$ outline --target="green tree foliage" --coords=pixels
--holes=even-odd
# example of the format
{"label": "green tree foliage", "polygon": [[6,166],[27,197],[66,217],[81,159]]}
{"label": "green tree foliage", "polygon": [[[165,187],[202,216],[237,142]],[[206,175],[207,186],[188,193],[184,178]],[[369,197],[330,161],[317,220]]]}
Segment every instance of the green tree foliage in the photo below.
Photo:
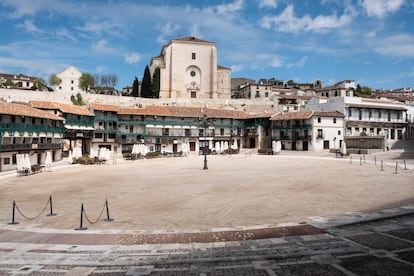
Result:
{"label": "green tree foliage", "polygon": [[71,97],[71,100],[74,105],[83,106],[84,104],[83,98],[82,97],[80,93],[79,92],[76,96],[76,98],[73,94]]}
{"label": "green tree foliage", "polygon": [[6,87],[6,88],[10,87],[11,88],[16,87],[16,85],[12,80],[8,79],[4,80],[2,80],[1,85],[1,87]]}
{"label": "green tree foliage", "polygon": [[358,84],[355,91],[355,96],[362,97],[371,96],[372,94],[372,89],[370,87],[366,86],[362,86],[362,87]]}
{"label": "green tree foliage", "polygon": [[153,98],[159,98],[160,86],[160,69],[157,67],[154,72],[152,80],[151,89],[152,94]]}
{"label": "green tree foliage", "polygon": [[45,80],[41,78],[38,78],[34,80],[33,85],[31,88],[33,90],[42,90],[46,89],[47,91],[47,84]]}
{"label": "green tree foliage", "polygon": [[145,68],[141,86],[141,97],[146,98],[151,98],[153,97],[151,89],[151,78],[150,71],[148,65]]}
{"label": "green tree foliage", "polygon": [[139,95],[139,82],[137,78],[136,76],[133,82],[132,91],[131,96],[134,97],[138,97]]}
{"label": "green tree foliage", "polygon": [[56,85],[60,85],[62,81],[56,74],[52,74],[49,78],[49,85],[53,86]]}
{"label": "green tree foliage", "polygon": [[79,79],[79,88],[80,88],[84,91],[88,91],[90,88],[95,86],[95,79],[91,74],[87,73],[82,73],[81,77]]}

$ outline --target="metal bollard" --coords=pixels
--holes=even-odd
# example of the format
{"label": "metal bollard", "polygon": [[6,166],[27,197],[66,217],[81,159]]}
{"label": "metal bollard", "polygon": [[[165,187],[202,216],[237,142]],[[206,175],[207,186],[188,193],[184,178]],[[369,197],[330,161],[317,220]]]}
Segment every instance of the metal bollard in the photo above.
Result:
{"label": "metal bollard", "polygon": [[374,162],[375,166],[377,164],[377,160],[375,155],[374,157]]}
{"label": "metal bollard", "polygon": [[47,216],[54,216],[58,214],[54,213],[53,212],[53,207],[51,194],[49,198],[50,212]]}
{"label": "metal bollard", "polygon": [[408,170],[406,164],[406,160],[404,158],[404,170]]}
{"label": "metal bollard", "polygon": [[115,220],[111,218],[110,219],[109,213],[108,202],[106,198],[105,201],[106,208],[107,218],[103,221],[105,221],[109,222]]}
{"label": "metal bollard", "polygon": [[83,227],[83,215],[84,211],[83,202],[81,205],[81,209],[80,222],[80,226],[79,228],[75,228],[75,230],[86,230],[87,228],[88,227]]}
{"label": "metal bollard", "polygon": [[398,162],[396,162],[395,170],[394,174],[395,174],[399,173],[397,172],[398,168]]}
{"label": "metal bollard", "polygon": [[352,154],[350,157],[350,164],[352,164]]}
{"label": "metal bollard", "polygon": [[383,160],[381,160],[381,171],[384,171],[383,166]]}
{"label": "metal bollard", "polygon": [[360,157],[360,165],[362,165],[362,157]]}
{"label": "metal bollard", "polygon": [[9,223],[7,224],[12,225],[17,224],[20,222],[16,222],[15,219],[15,214],[16,204],[14,200],[13,202],[12,217],[12,221]]}

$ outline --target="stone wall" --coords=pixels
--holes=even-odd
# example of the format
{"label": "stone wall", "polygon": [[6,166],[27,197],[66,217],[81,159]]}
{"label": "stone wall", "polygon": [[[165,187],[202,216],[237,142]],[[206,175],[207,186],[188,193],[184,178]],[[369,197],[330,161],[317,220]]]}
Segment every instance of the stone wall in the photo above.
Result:
{"label": "stone wall", "polygon": [[[251,113],[262,113],[267,112],[272,113],[278,111],[278,105],[277,100],[265,99],[252,100],[248,99],[150,99],[111,95],[105,95],[82,92],[81,95],[86,104],[94,103],[107,104],[128,107],[134,106],[163,105],[174,105],[178,106],[220,108],[232,110],[239,110]],[[27,103],[34,100],[56,102],[71,104],[71,94],[60,92],[46,92],[0,88],[0,100]]]}

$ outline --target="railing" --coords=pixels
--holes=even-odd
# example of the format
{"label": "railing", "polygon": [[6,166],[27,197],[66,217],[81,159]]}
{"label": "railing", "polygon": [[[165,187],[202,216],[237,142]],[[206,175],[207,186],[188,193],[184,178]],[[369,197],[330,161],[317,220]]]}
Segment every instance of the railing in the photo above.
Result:
{"label": "railing", "polygon": [[297,130],[304,129],[312,129],[312,125],[310,124],[299,124],[301,125],[296,125],[284,126],[276,125],[271,128],[274,129],[278,130],[283,129],[287,129],[285,130],[292,129],[299,129]]}
{"label": "railing", "polygon": [[33,133],[32,132],[40,133],[38,132],[44,132],[63,133],[64,131],[63,126],[59,127],[43,125],[22,124],[12,123],[0,123],[0,128],[2,132],[6,131],[11,133],[9,135],[12,136],[12,133],[17,132],[21,133],[22,136],[25,132]]}
{"label": "railing", "polygon": [[65,120],[65,125],[79,126],[94,127],[94,121],[92,120],[80,120],[69,119]]}
{"label": "railing", "polygon": [[45,144],[4,144],[1,146],[1,150],[4,151],[23,150],[42,149],[42,150],[55,149],[60,149],[62,148],[62,144],[61,143],[57,143],[51,144],[47,143]]}
{"label": "railing", "polygon": [[113,121],[118,122],[118,116],[116,115],[110,115],[96,114],[94,120],[97,121],[101,120],[102,121]]}

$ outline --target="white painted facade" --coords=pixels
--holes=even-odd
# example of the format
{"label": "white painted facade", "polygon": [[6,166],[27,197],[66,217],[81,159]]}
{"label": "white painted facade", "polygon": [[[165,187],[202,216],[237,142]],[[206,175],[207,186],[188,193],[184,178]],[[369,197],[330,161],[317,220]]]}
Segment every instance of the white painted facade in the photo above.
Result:
{"label": "white painted facade", "polygon": [[159,56],[152,58],[150,66],[150,72],[152,76],[156,68],[160,67],[160,99],[171,98],[223,99],[231,99],[231,69],[217,65],[217,53],[215,43],[206,41],[193,37],[184,37],[182,38],[173,39],[166,45],[164,45]]}
{"label": "white painted facade", "polygon": [[54,90],[57,92],[69,93],[75,95],[81,91],[79,87],[79,78],[81,77],[82,73],[76,68],[72,66],[70,66],[64,71],[56,75],[62,80],[60,84],[54,86]]}

